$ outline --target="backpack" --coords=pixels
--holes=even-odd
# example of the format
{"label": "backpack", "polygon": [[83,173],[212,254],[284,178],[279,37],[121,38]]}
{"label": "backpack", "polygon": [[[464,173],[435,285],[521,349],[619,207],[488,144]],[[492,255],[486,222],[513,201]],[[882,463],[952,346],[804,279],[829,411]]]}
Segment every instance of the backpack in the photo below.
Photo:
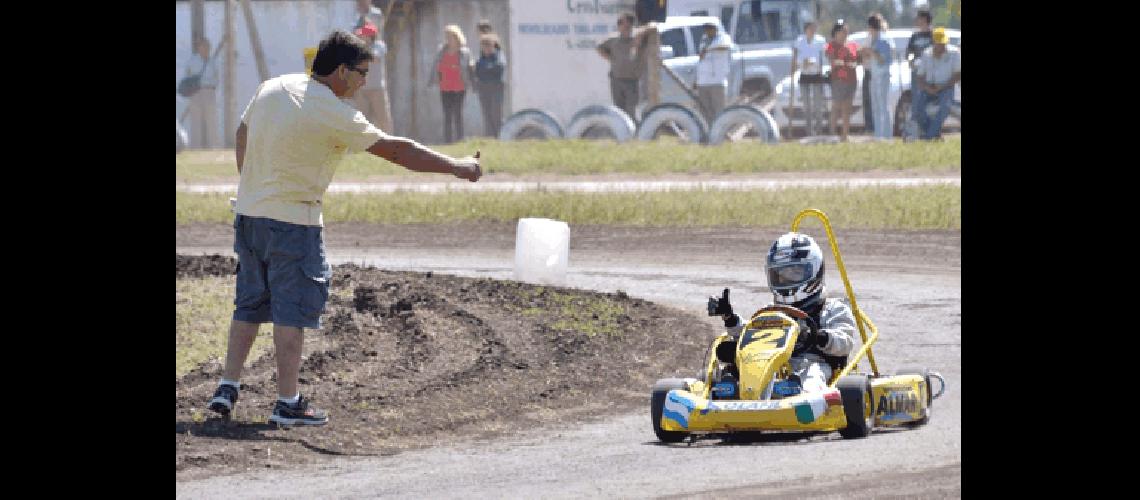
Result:
{"label": "backpack", "polygon": [[197,93],[200,89],[200,80],[203,72],[199,72],[198,74],[186,76],[179,83],[177,89],[177,93],[182,96],[188,98]]}

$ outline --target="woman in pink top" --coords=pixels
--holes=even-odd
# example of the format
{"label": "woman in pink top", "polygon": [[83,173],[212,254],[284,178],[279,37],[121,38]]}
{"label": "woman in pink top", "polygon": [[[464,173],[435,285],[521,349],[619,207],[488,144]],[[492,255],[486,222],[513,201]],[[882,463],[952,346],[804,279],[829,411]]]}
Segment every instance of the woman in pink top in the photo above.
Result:
{"label": "woman in pink top", "polygon": [[831,30],[832,39],[824,50],[830,65],[830,76],[832,105],[829,115],[830,133],[834,135],[838,116],[843,118],[841,138],[843,142],[847,141],[852,110],[852,100],[855,93],[856,83],[855,69],[859,62],[858,53],[858,48],[855,43],[846,41],[848,33],[847,26],[840,21]]}
{"label": "woman in pink top", "polygon": [[444,28],[445,42],[441,47],[435,59],[429,79],[429,87],[438,84],[444,113],[444,134],[445,142],[449,143],[463,139],[463,126],[462,109],[466,90],[469,86],[469,74],[472,70],[472,60],[463,33],[457,25],[448,25]]}

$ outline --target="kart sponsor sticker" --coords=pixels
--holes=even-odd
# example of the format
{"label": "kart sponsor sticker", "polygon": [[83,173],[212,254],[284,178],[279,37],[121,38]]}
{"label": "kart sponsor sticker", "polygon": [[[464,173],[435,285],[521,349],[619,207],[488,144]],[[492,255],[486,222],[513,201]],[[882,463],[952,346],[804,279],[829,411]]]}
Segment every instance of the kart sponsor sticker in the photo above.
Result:
{"label": "kart sponsor sticker", "polygon": [[702,411],[701,414],[705,414],[711,411],[744,411],[767,410],[775,410],[781,407],[780,401],[729,401],[723,402],[715,401],[709,403],[708,408]]}
{"label": "kart sponsor sticker", "polygon": [[878,401],[877,406],[876,414],[881,421],[897,421],[914,420],[913,414],[919,413],[919,400],[917,395],[911,390],[903,391],[891,391],[881,395]]}
{"label": "kart sponsor sticker", "polygon": [[666,397],[663,409],[662,417],[672,420],[678,424],[681,428],[687,428],[689,415],[696,406],[695,401],[674,389],[669,392]]}

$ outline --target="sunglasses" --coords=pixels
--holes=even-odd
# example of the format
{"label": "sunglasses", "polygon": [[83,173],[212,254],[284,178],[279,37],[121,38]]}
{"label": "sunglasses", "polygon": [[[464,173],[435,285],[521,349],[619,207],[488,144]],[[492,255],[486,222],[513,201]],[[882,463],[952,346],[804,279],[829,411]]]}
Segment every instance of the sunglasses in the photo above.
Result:
{"label": "sunglasses", "polygon": [[369,70],[367,69],[362,69],[354,67],[350,67],[346,66],[348,69],[359,73],[362,77],[366,77]]}

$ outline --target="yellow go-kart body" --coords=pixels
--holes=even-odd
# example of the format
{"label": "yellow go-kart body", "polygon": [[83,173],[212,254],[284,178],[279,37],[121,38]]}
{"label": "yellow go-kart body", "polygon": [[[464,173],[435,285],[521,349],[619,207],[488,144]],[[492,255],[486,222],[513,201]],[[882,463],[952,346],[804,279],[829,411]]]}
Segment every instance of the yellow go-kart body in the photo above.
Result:
{"label": "yellow go-kart body", "polygon": [[[776,305],[765,307],[754,313],[737,339],[723,334],[714,339],[710,347],[702,379],[662,379],[655,385],[651,405],[654,431],[662,441],[675,442],[695,434],[746,431],[839,431],[846,438],[866,437],[873,428],[903,424],[920,425],[929,421],[931,403],[945,388],[944,380],[936,373],[921,369],[901,370],[892,376],[880,375],[871,350],[879,332],[858,306],[848,280],[829,221],[821,211],[808,209],[798,214],[791,228],[795,232],[803,216],[815,215],[823,221],[862,339],[862,345],[833,376],[827,389],[823,391],[783,395],[776,387],[791,376],[789,363],[800,332],[798,319],[805,314],[794,307]],[[718,358],[718,348],[724,342],[735,342],[732,362],[738,373],[728,388],[717,382],[728,361]],[[851,373],[865,355],[871,366],[871,373]],[[931,394],[930,381],[933,376],[943,383],[938,395]]]}

